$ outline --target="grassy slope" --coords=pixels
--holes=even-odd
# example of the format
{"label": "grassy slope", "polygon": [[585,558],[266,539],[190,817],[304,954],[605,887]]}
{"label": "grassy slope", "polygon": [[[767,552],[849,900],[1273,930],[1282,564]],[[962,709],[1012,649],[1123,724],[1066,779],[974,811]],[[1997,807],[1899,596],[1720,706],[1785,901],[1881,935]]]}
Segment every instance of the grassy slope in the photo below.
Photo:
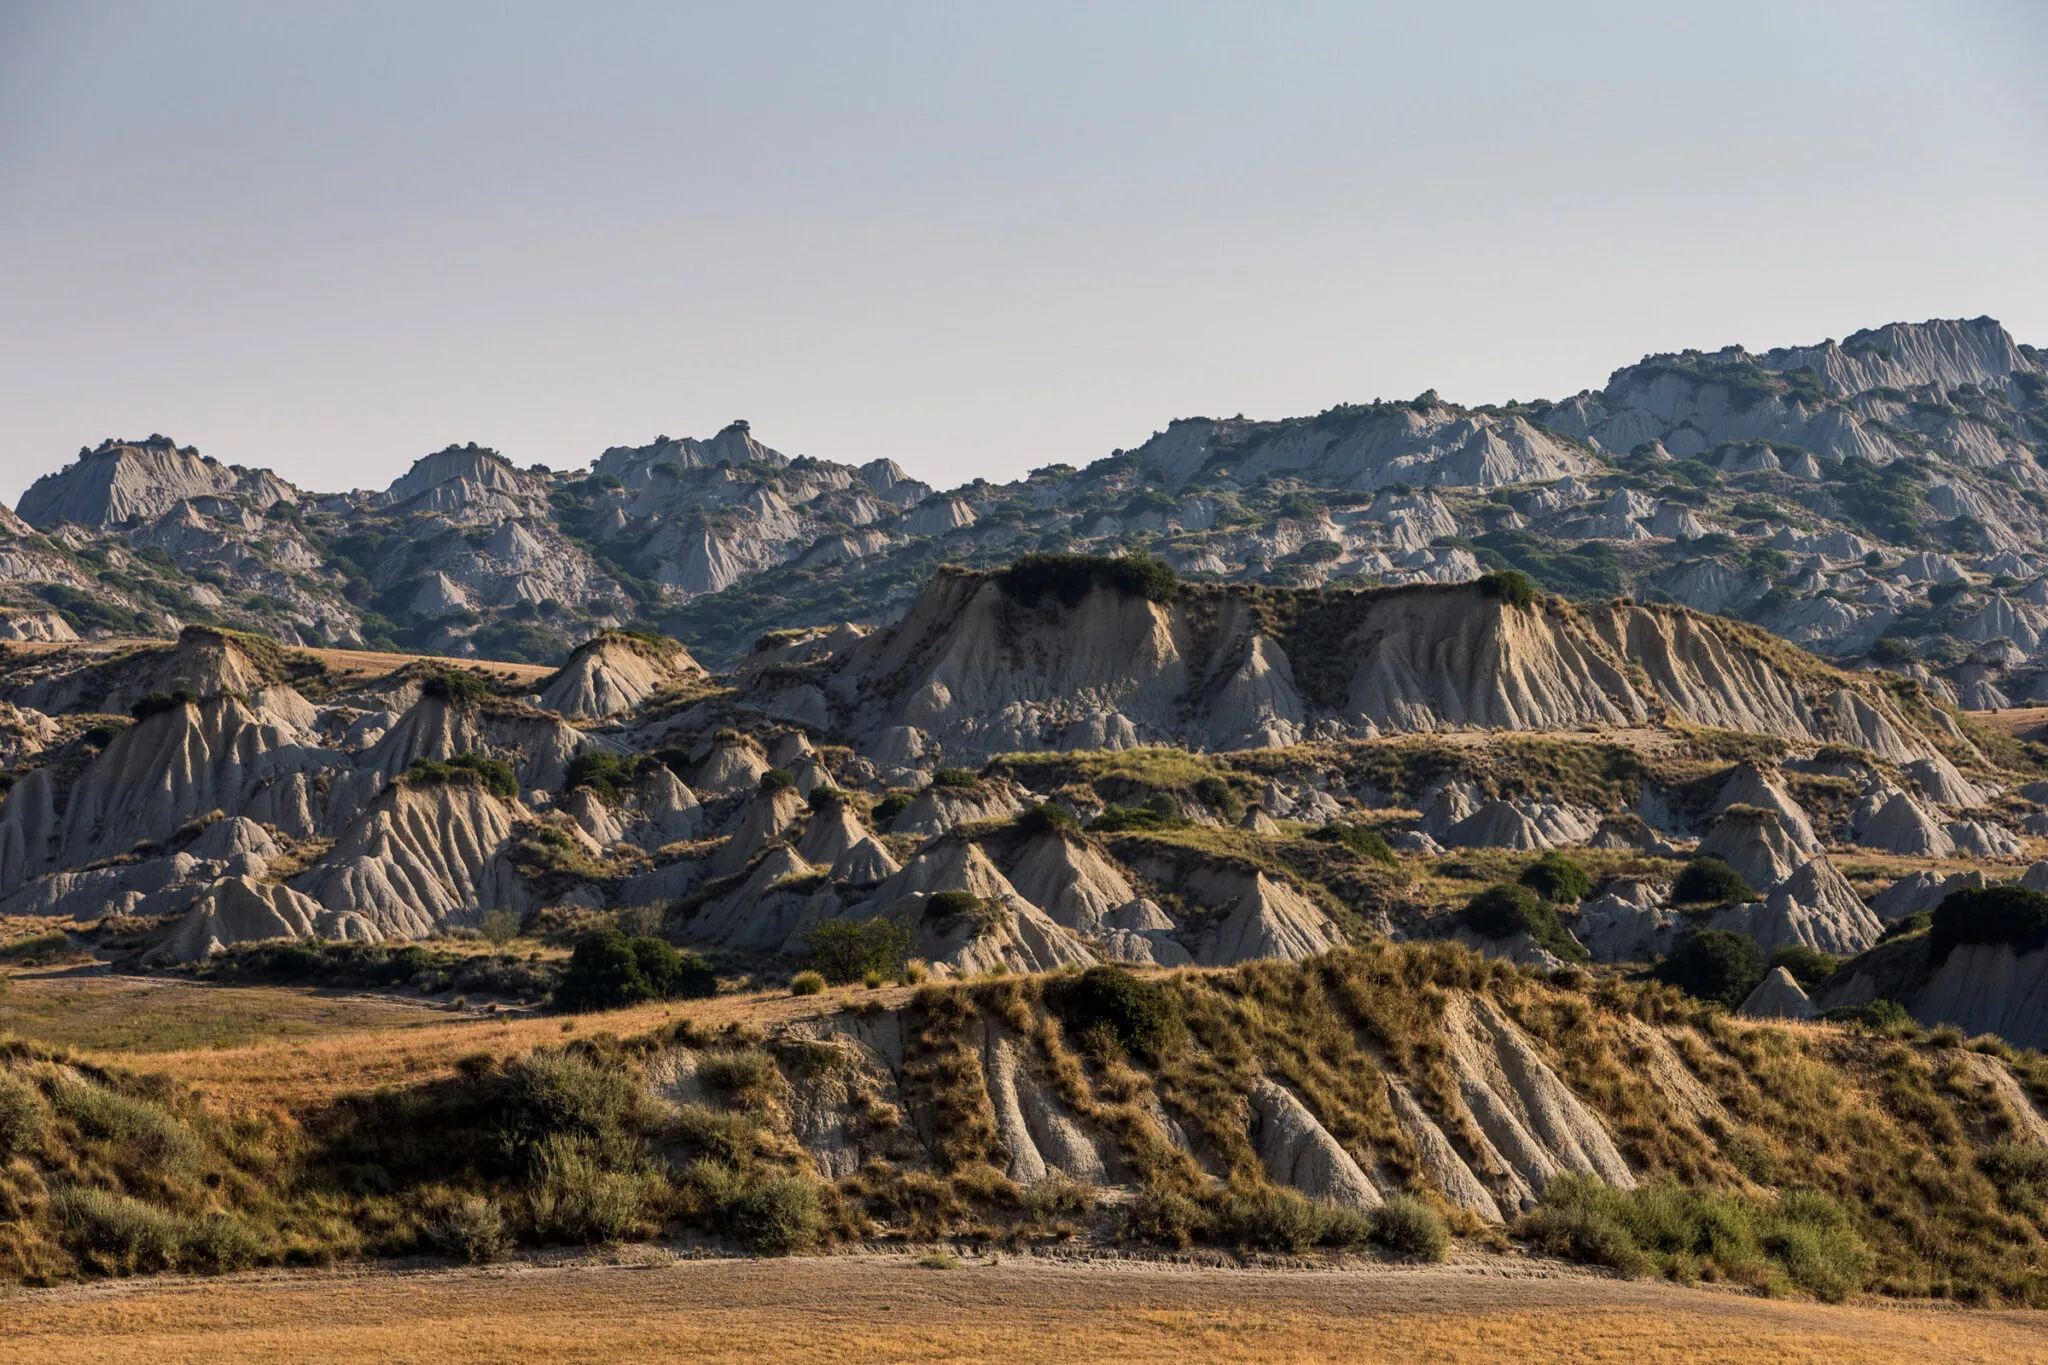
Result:
{"label": "grassy slope", "polygon": [[[1481,990],[1518,1019],[1651,1182],[1647,1192],[1594,1207],[1585,1200],[1520,1230],[1570,1254],[1683,1278],[1705,1276],[1777,1291],[1856,1289],[2030,1302],[2048,1297],[2040,1170],[1997,1166],[2013,1124],[1951,1039],[1751,1025],[1615,981],[1556,986],[1450,948],[1380,946],[1314,961],[1164,976],[1188,1027],[1182,1040],[1137,1061],[1065,1034],[1037,1003],[1045,978],[798,1000],[738,997],[589,1018],[478,1021],[150,1057],[158,1079],[78,1066],[18,1043],[6,1054],[15,1118],[0,1165],[0,1265],[10,1277],[309,1260],[446,1245],[449,1211],[471,1194],[493,1200],[513,1238],[555,1241],[647,1236],[676,1223],[759,1239],[738,1213],[801,1192],[803,1241],[872,1235],[1062,1238],[1101,1215],[1084,1195],[1059,1203],[1006,1182],[968,1029],[978,1015],[1009,1023],[1071,1109],[1111,1133],[1154,1199],[1173,1196],[1194,1237],[1291,1249],[1326,1233],[1273,1226],[1274,1198],[1238,1118],[1243,1088],[1260,1071],[1286,1080],[1354,1152],[1414,1181],[1420,1163],[1389,1109],[1380,1074],[1399,1073],[1439,1115],[1456,1084],[1446,1067],[1441,1012],[1450,991]],[[786,1095],[831,1059],[772,1038],[776,1021],[840,1007],[903,1008],[917,1043],[904,1070],[904,1101],[936,1140],[936,1172],[871,1170],[833,1187],[814,1185],[787,1127]],[[677,1115],[646,1110],[630,1080],[670,1040],[685,1040],[718,1060],[722,1101]],[[1155,1094],[1233,1170],[1229,1187],[1213,1186],[1145,1117]],[[1657,1083],[1657,1055],[1678,1056],[1727,1116],[1689,1119]],[[1786,1199],[1831,1201],[1845,1221],[1785,1222]],[[2013,1068],[2037,1095],[2048,1093],[2048,1062],[2027,1054]],[[565,1191],[613,1203],[578,1223],[561,1213]],[[71,1189],[118,1196],[82,1211]],[[1652,1027],[1672,1049],[1644,1051]]]}

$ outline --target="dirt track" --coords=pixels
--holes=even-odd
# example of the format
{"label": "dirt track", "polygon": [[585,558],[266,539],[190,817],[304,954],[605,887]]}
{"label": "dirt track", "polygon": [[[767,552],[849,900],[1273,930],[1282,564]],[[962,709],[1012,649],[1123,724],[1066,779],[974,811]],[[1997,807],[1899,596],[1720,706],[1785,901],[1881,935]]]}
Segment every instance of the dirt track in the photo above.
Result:
{"label": "dirt track", "polygon": [[1834,1307],[1611,1279],[1502,1261],[1470,1266],[1293,1271],[1204,1269],[1129,1262],[1069,1264],[1026,1256],[932,1270],[906,1257],[846,1256],[773,1262],[727,1261],[255,1276],[221,1281],[136,1282],[24,1292],[0,1298],[0,1357],[24,1365],[58,1362],[423,1361],[526,1362],[676,1360],[1112,1362],[1327,1361],[1811,1361],[1842,1365],[1874,1361],[2019,1361],[2048,1359],[2048,1316],[1878,1304]]}

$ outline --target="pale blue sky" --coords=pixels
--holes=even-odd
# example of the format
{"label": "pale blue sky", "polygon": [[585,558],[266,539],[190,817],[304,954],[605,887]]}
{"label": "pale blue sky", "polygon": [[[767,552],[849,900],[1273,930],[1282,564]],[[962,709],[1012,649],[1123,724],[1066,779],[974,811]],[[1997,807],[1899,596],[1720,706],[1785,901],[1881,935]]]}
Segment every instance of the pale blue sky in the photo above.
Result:
{"label": "pale blue sky", "polygon": [[855,461],[886,455],[937,483],[1092,459],[1190,413],[1283,416],[1431,387],[1470,403],[1571,393],[1653,349],[1803,342],[1893,320],[1995,314],[2024,339],[2048,345],[2048,6],[2011,0],[1828,3],[944,4],[91,3],[0,0],[0,492],[8,496],[101,436],[158,432],[321,489],[382,485],[428,449],[471,439],[562,468],[657,433],[706,435],[736,416],[782,451]]}

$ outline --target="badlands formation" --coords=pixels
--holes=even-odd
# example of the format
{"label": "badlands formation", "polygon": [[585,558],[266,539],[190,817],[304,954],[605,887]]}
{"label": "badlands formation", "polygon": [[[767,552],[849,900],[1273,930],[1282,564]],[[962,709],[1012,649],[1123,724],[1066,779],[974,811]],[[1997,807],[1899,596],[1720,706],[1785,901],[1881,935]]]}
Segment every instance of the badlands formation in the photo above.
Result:
{"label": "badlands formation", "polygon": [[[1987,319],[1886,328],[1811,348],[1655,356],[1566,401],[1459,408],[1431,394],[1282,422],[1191,419],[1091,465],[937,492],[884,460],[856,467],[771,451],[746,429],[606,451],[587,472],[525,469],[475,446],[433,453],[385,490],[321,496],[157,438],[90,448],[0,520],[0,933],[58,942],[126,978],[227,983],[351,963],[385,992],[550,1030],[531,1054],[483,1052],[294,1114],[276,1166],[258,1168],[191,1092],[0,1040],[0,1276],[227,1266],[228,1219],[249,1261],[700,1233],[766,1251],[863,1240],[1093,1240],[1297,1252],[1314,1244],[1440,1255],[1433,1229],[1612,1265],[1834,1297],[1862,1289],[2048,1304],[2048,1062],[2048,750],[1997,727],[1996,709],[2048,692],[2048,412],[2041,356]],[[670,952],[716,997],[563,1037],[534,1008],[578,1009],[563,951]],[[793,999],[812,967],[859,983],[864,987]],[[491,966],[460,994],[439,953]]]}
{"label": "badlands formation", "polygon": [[[1181,584],[1157,560],[1030,558],[999,572],[944,568],[893,625],[772,632],[730,673],[711,675],[676,641],[619,631],[596,636],[549,676],[519,680],[428,659],[339,675],[316,654],[196,626],[173,644],[20,648],[0,675],[11,764],[0,812],[0,914],[140,926],[145,965],[193,964],[235,944],[304,937],[382,944],[474,930],[495,912],[532,926],[618,912],[734,969],[787,977],[825,926],[900,924],[937,976],[1303,959],[1376,938],[1447,938],[1531,965],[1658,963],[1701,928],[1852,962],[1810,1009],[1885,999],[2029,1046],[2048,1038],[2039,950],[1985,943],[1935,964],[1912,929],[1955,887],[2048,879],[2027,867],[2048,822],[2030,748],[1985,728],[1924,684],[1887,670],[1841,671],[1751,626],[1673,606],[1535,596],[1510,573],[1467,584],[1356,590]],[[1487,938],[1457,913],[1467,897],[1543,850],[1572,850],[1600,876],[1581,904],[1563,903],[1565,939]],[[1677,874],[1702,857],[1731,867],[1741,890],[1680,904]]]}

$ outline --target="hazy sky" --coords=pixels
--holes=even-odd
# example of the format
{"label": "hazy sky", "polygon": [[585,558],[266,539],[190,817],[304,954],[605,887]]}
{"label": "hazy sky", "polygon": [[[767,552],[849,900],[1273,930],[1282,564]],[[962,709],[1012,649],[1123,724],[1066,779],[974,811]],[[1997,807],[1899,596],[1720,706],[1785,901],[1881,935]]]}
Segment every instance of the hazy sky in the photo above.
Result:
{"label": "hazy sky", "polygon": [[1469,403],[1572,393],[1653,349],[1806,342],[1893,320],[1995,314],[2022,338],[2048,344],[2048,7],[2031,0],[1253,4],[357,4],[0,2],[0,492],[8,496],[99,438],[162,432],[231,462],[266,465],[313,489],[382,486],[428,449],[470,439],[561,468],[660,433],[706,435],[737,416],[780,450],[857,462],[885,455],[942,484],[1095,458],[1190,414],[1284,416],[1432,387]]}

